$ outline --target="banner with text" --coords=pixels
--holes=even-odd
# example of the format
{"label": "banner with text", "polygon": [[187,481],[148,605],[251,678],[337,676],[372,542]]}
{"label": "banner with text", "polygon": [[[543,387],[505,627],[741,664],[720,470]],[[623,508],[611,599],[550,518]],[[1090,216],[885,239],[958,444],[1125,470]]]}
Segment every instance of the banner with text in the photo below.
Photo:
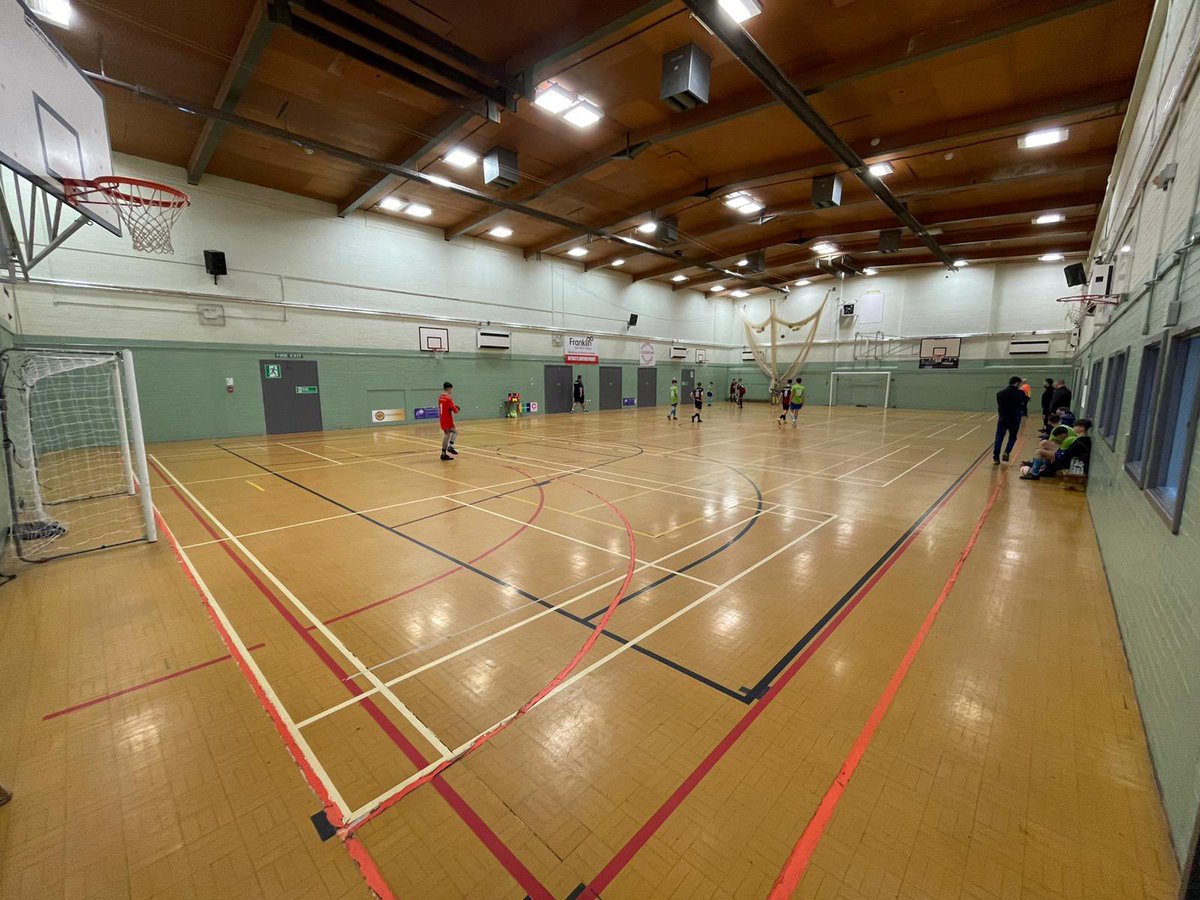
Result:
{"label": "banner with text", "polygon": [[656,364],[656,349],[653,343],[645,342],[641,344],[640,350],[639,363],[640,367],[654,367]]}
{"label": "banner with text", "polygon": [[597,337],[590,335],[567,335],[564,339],[564,361],[573,364],[599,364],[598,343]]}

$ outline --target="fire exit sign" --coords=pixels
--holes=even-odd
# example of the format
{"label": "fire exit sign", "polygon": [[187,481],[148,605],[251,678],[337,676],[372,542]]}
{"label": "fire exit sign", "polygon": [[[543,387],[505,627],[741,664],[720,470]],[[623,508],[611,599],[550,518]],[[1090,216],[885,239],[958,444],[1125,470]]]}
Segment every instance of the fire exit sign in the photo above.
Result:
{"label": "fire exit sign", "polygon": [[318,387],[314,385],[315,386],[296,386],[295,389],[296,394],[318,394]]}

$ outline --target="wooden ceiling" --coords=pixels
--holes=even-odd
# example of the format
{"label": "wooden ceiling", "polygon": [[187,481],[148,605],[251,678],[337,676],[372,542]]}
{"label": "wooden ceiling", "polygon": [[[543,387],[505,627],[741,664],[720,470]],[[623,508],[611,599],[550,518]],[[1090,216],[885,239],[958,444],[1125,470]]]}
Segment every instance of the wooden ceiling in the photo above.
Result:
{"label": "wooden ceiling", "polygon": [[[504,242],[534,254],[558,254],[587,243],[586,269],[624,260],[621,270],[636,280],[687,276],[676,288],[733,284],[701,265],[732,267],[749,253],[765,252],[767,281],[782,284],[815,274],[814,240],[833,240],[865,266],[934,264],[934,255],[906,230],[898,253],[879,253],[879,231],[900,226],[888,209],[713,36],[691,17],[681,0],[561,0],[551,3],[446,0],[427,6],[405,0],[273,0],[274,12],[264,0],[74,0],[73,28],[55,33],[81,67],[387,162],[407,166],[598,229],[631,234],[636,224],[672,215],[679,221],[674,260],[632,249],[463,196],[235,127],[226,127],[103,85],[114,149],[188,168],[192,181],[212,173],[384,215],[377,202],[390,195],[434,208],[424,223],[444,229],[447,239],[482,238],[497,224],[513,229]],[[811,0],[762,0],[763,11],[743,26],[843,140],[869,163],[889,161],[894,171],[883,180],[954,259],[982,261],[1088,250],[1150,16],[1152,0]],[[675,113],[658,98],[663,53],[693,41],[713,59],[709,104]],[[493,121],[484,115],[484,94],[526,93],[550,79],[597,102],[605,118],[582,130],[518,97]],[[481,154],[497,144],[517,150],[521,182],[506,190],[483,185],[481,168],[455,169],[441,159],[455,145]],[[843,203],[834,209],[812,208],[812,178],[830,172],[844,176]],[[1018,136],[1055,125],[1070,128],[1068,141],[1039,149],[1019,150]],[[475,91],[414,60],[403,43],[473,76]],[[727,192],[748,189],[766,206],[762,218],[742,216],[721,201]],[[1035,215],[1062,212],[1063,222],[1035,226]],[[358,23],[368,23],[384,39],[366,39]],[[313,39],[314,22],[333,38]],[[398,27],[388,11],[408,19]]]}

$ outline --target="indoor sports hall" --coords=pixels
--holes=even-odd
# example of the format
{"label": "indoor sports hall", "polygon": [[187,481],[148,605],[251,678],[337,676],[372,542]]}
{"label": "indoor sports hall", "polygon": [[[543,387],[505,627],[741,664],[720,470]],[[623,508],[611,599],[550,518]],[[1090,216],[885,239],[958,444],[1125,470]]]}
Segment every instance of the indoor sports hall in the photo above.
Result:
{"label": "indoor sports hall", "polygon": [[1200,151],[1200,3],[1195,0],[616,0],[558,3],[389,0],[0,0],[0,898],[283,898],[1200,900]]}

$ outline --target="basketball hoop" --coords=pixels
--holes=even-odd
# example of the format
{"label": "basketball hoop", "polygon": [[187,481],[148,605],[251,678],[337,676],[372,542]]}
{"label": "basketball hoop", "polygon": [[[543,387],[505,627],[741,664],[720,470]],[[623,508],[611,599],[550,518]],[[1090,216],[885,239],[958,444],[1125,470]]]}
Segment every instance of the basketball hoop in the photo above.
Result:
{"label": "basketball hoop", "polygon": [[1097,306],[1116,306],[1119,302],[1119,297],[1106,295],[1092,294],[1083,294],[1061,297],[1055,300],[1059,303],[1079,303],[1078,308],[1067,311],[1069,319],[1074,326],[1079,326],[1084,318],[1090,315],[1094,315]]}
{"label": "basketball hoop", "polygon": [[142,252],[172,254],[171,229],[190,201],[186,194],[169,186],[141,179],[112,176],[106,176],[88,180],[63,179],[67,201],[73,204],[86,203],[95,204],[106,203],[112,207],[128,230],[134,249]]}

